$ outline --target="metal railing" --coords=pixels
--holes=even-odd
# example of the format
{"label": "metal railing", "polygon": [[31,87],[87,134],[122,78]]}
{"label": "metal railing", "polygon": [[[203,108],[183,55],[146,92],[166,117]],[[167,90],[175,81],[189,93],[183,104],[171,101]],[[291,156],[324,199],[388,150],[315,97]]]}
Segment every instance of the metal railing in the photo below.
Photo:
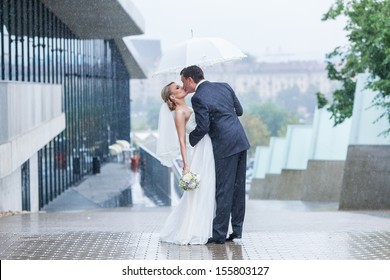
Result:
{"label": "metal railing", "polygon": [[167,167],[162,165],[153,151],[155,150],[155,143],[150,143],[147,145],[140,145],[140,175],[141,180],[140,183],[146,196],[152,200],[156,205],[163,206],[171,206],[176,197],[181,197],[183,191],[178,186],[179,180],[181,176],[181,169],[178,162],[174,162],[172,168]]}
{"label": "metal railing", "polygon": [[153,201],[156,205],[163,206],[171,206],[171,172],[170,168],[162,165],[157,158],[154,153],[144,146],[140,146],[140,160],[139,164],[140,170],[140,184],[143,189],[146,196]]}

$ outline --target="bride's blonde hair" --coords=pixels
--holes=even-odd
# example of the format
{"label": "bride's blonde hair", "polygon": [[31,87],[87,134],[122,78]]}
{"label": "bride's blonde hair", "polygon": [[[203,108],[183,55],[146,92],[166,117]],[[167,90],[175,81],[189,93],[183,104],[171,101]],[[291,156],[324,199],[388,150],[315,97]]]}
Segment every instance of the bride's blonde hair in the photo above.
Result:
{"label": "bride's blonde hair", "polygon": [[171,100],[170,97],[170,96],[172,93],[170,89],[170,85],[171,85],[175,82],[170,82],[170,83],[163,87],[162,91],[161,92],[161,97],[165,103],[167,103],[168,106],[171,111],[174,111],[176,108],[176,103]]}

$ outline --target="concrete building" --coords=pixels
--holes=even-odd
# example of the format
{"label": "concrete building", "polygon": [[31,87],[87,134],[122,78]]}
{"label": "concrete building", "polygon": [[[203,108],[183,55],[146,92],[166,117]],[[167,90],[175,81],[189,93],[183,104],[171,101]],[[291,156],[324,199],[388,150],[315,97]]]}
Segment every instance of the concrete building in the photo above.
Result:
{"label": "concrete building", "polygon": [[[294,61],[282,63],[264,63],[254,62],[248,63],[244,61],[225,62],[223,65],[217,65],[203,69],[205,74],[206,79],[213,81],[226,81],[232,86],[239,97],[249,92],[255,92],[259,99],[264,100],[272,100],[277,96],[280,91],[296,87],[302,92],[306,92],[311,87],[315,88],[323,93],[328,94],[334,85],[327,77],[325,69],[325,65],[312,61]],[[157,65],[150,64],[149,79],[143,80],[132,80],[132,86],[142,88],[142,95],[149,96],[158,96],[161,89],[161,85],[171,81],[176,81],[180,82],[179,73],[151,76]],[[161,53],[156,45],[152,53],[157,56]]]}
{"label": "concrete building", "polygon": [[125,37],[142,34],[144,30],[143,18],[131,1],[119,0],[33,0],[29,1],[17,0],[1,1],[0,8],[0,160],[0,211],[15,210],[37,211],[68,188],[81,180],[85,175],[98,172],[97,166],[109,156],[108,146],[118,140],[130,140],[130,79],[141,79],[146,78],[145,72],[131,51],[133,46]]}

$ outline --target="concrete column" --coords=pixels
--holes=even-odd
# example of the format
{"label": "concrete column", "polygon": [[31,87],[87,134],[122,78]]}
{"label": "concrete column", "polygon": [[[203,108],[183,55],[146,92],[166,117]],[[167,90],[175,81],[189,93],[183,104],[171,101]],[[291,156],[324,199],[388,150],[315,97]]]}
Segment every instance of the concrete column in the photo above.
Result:
{"label": "concrete column", "polygon": [[366,209],[390,209],[390,146],[386,146],[350,145],[344,172],[339,208],[344,210],[349,209],[363,210]]}
{"label": "concrete column", "polygon": [[345,161],[341,160],[338,161],[334,160],[309,160],[307,170],[305,171],[303,183],[303,190],[301,199],[305,201],[339,201],[342,183],[344,166]]}
{"label": "concrete column", "polygon": [[340,209],[390,209],[390,137],[384,137],[381,133],[389,128],[389,124],[386,118],[377,119],[383,113],[387,114],[383,108],[371,106],[378,93],[365,88],[369,76],[366,73],[358,76],[355,95],[350,143],[346,160],[340,198]]}
{"label": "concrete column", "polygon": [[36,153],[30,158],[29,162],[30,166],[30,198],[31,212],[38,212],[39,210],[39,193],[38,172],[38,154]]}

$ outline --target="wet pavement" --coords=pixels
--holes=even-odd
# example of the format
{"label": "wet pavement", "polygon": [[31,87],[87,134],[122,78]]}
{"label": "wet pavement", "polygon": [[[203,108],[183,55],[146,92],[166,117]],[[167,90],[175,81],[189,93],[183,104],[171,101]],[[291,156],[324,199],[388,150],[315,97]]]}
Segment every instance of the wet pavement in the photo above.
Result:
{"label": "wet pavement", "polygon": [[133,207],[105,208],[92,207],[90,203],[86,203],[87,207],[82,208],[83,198],[77,208],[73,204],[71,210],[64,211],[65,199],[71,199],[72,194],[62,195],[57,199],[60,211],[55,211],[55,203],[50,206],[46,212],[22,214],[0,218],[0,259],[4,260],[8,259],[19,260],[32,259],[49,260],[54,259],[65,260],[69,259],[76,260],[208,260],[378,260],[390,260],[390,213],[385,211],[338,211],[336,203],[317,203],[313,202],[248,200],[246,218],[244,226],[243,238],[234,242],[228,242],[222,245],[199,245],[183,246],[159,242],[159,231],[170,211],[170,207],[152,207],[148,199],[139,194],[140,187],[135,184],[133,196],[135,202]]}

